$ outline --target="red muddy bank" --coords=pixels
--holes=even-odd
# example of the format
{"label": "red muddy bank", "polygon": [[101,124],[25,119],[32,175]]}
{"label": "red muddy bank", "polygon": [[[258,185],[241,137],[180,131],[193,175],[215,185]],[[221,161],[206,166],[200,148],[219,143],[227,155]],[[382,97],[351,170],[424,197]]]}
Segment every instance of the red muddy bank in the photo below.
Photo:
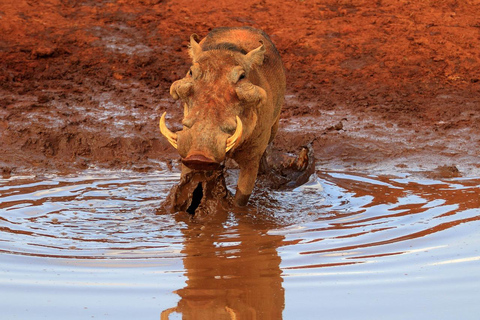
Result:
{"label": "red muddy bank", "polygon": [[144,170],[158,169],[163,160],[176,165],[178,157],[175,151],[159,133],[157,120],[166,109],[172,117],[168,122],[178,130],[183,109],[168,94],[172,82],[184,76],[190,65],[186,49],[190,33],[196,33],[203,37],[213,28],[220,26],[250,26],[263,29],[277,46],[285,64],[287,80],[287,98],[274,148],[282,152],[298,152],[302,146],[312,142],[318,167],[328,169],[406,171],[419,169],[440,177],[476,174],[480,169],[478,163],[480,112],[480,4],[476,1],[338,1],[180,1],[139,0],[97,1],[53,0],[46,1],[0,0],[0,168],[4,176],[27,170],[39,171],[50,170],[65,172],[95,166]]}

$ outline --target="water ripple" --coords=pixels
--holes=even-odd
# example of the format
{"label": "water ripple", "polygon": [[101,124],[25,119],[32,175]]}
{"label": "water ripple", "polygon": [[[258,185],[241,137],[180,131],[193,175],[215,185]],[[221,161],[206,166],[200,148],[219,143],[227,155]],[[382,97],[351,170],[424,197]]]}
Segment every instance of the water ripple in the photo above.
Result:
{"label": "water ripple", "polygon": [[[422,251],[444,248],[450,244],[448,234],[454,231],[457,226],[467,225],[471,231],[480,224],[480,179],[459,179],[448,181],[417,180],[410,178],[392,178],[334,173],[326,173],[322,176],[325,189],[324,210],[330,212],[328,216],[320,217],[303,225],[271,231],[272,234],[285,234],[286,248],[281,249],[289,258],[284,260],[286,269],[299,269],[344,266],[354,264],[376,262],[382,257],[410,254],[420,247]],[[438,241],[430,240],[440,235],[442,240]]]}
{"label": "water ripple", "polygon": [[203,222],[190,221],[178,215],[157,215],[157,209],[180,175],[167,172],[142,173],[93,170],[70,176],[18,177],[0,180],[0,288],[9,293],[0,305],[6,318],[36,318],[63,319],[65,314],[79,314],[75,319],[95,317],[102,318],[106,313],[118,319],[137,317],[152,318],[167,315],[211,319],[213,314],[247,319],[256,314],[263,319],[307,319],[321,308],[327,318],[350,319],[354,309],[358,319],[368,319],[395,314],[397,319],[432,318],[432,310],[446,318],[474,319],[470,316],[478,314],[479,260],[480,232],[480,179],[426,180],[407,175],[380,176],[340,172],[319,172],[305,185],[290,191],[273,191],[257,189],[249,207],[232,211]]}
{"label": "water ripple", "polygon": [[179,179],[177,174],[166,175],[162,172],[147,175],[136,175],[131,173],[92,172],[82,176],[60,177],[50,177],[48,181],[28,177],[23,179],[3,180],[0,189],[0,209],[3,213],[0,222],[0,251],[18,254],[53,257],[98,258],[147,258],[152,256],[178,254],[181,248],[180,235],[181,224],[177,224],[174,220],[155,215],[155,210],[172,185]]}
{"label": "water ripple", "polygon": [[[261,201],[250,208],[247,213],[255,212],[254,217],[270,212],[277,225],[270,233],[286,234],[285,247],[293,246],[297,254],[286,261],[287,268],[296,269],[369,262],[374,257],[402,254],[407,252],[411,242],[465,223],[478,221],[480,216],[479,179],[458,179],[445,182],[393,177],[394,178],[332,172],[320,174],[305,185],[292,191],[272,192],[268,194],[269,205],[263,209]],[[169,216],[156,216],[155,211],[172,186],[178,179],[178,174],[154,173],[146,175],[129,172],[115,172],[93,171],[81,175],[65,177],[55,176],[44,178],[30,177],[2,180],[0,184],[0,208],[3,212],[0,218],[0,251],[17,254],[55,257],[110,258],[144,258],[176,255],[181,249],[183,224],[177,222]]]}

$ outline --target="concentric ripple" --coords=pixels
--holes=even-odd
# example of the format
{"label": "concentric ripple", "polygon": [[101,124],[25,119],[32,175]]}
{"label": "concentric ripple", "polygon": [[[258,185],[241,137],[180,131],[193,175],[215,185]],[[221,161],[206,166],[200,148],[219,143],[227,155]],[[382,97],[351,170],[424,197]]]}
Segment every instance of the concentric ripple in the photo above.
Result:
{"label": "concentric ripple", "polygon": [[141,318],[200,319],[213,317],[248,319],[255,313],[261,319],[317,319],[319,308],[326,319],[452,319],[476,319],[480,284],[480,231],[480,178],[460,178],[441,181],[424,179],[409,175],[381,176],[341,172],[319,172],[306,184],[291,191],[273,191],[257,189],[249,207],[222,213],[218,219],[192,222],[171,214],[157,214],[160,205],[180,175],[165,171],[146,173],[93,170],[69,176],[15,177],[0,180],[0,290],[9,293],[0,304],[4,317],[11,318],[38,318],[61,319],[68,313],[74,319],[111,317],[117,319]]}
{"label": "concentric ripple", "polygon": [[[327,214],[303,224],[287,227],[277,231],[271,231],[272,234],[283,234],[294,247],[280,249],[291,254],[284,261],[285,269],[299,269],[329,267],[382,261],[382,257],[413,254],[419,251],[440,250],[446,251],[459,239],[451,238],[458,226],[476,235],[475,241],[479,240],[478,228],[480,224],[480,179],[459,179],[447,181],[419,180],[406,177],[383,177],[337,173],[326,173],[322,175],[325,199],[319,209]],[[480,255],[473,245],[468,259],[480,260]],[[444,262],[452,258],[446,255]],[[462,234],[468,239],[469,232]]]}
{"label": "concentric ripple", "polygon": [[[285,261],[288,268],[315,267],[365,262],[366,258],[407,253],[413,240],[444,231],[461,224],[478,221],[480,217],[480,181],[476,179],[458,179],[446,182],[431,180],[416,180],[406,177],[381,177],[332,172],[323,174],[301,187],[289,192],[269,192],[266,200],[256,201],[247,213],[255,212],[259,225],[264,224],[263,228],[270,228],[272,234],[283,234],[295,241],[295,251],[302,259],[321,260],[317,264],[310,261],[306,264],[295,259]],[[78,176],[20,177],[0,181],[0,252],[55,257],[98,258],[143,258],[165,256],[179,252],[183,238],[182,229],[187,227],[168,216],[156,215],[156,210],[170,189],[178,180],[179,174],[160,172],[145,174],[130,172],[90,171]],[[270,214],[276,223],[265,224],[262,214]],[[269,205],[261,207],[269,200]]]}
{"label": "concentric ripple", "polygon": [[155,215],[155,210],[172,185],[177,181],[179,176],[175,174],[158,173],[141,176],[131,172],[99,172],[87,173],[81,176],[27,177],[4,180],[0,187],[0,209],[2,213],[0,222],[0,251],[17,254],[53,257],[69,257],[98,259],[107,258],[143,258],[173,255],[178,255],[180,245],[180,226],[174,220]]}

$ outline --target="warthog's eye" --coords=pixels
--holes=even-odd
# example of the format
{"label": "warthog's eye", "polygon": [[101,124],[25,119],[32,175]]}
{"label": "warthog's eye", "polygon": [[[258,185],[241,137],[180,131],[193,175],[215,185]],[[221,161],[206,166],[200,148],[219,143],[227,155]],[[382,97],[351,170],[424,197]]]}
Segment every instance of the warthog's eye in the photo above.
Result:
{"label": "warthog's eye", "polygon": [[237,82],[241,80],[246,78],[245,72],[242,72],[239,76]]}
{"label": "warthog's eye", "polygon": [[230,80],[232,84],[235,84],[242,80],[246,78],[246,73],[245,69],[241,66],[238,65],[238,66],[233,67],[233,68],[229,75],[228,74],[228,79]]}
{"label": "warthog's eye", "polygon": [[199,66],[198,63],[194,63],[190,68],[187,74],[187,78],[188,77],[195,79],[199,78],[202,74],[202,71]]}

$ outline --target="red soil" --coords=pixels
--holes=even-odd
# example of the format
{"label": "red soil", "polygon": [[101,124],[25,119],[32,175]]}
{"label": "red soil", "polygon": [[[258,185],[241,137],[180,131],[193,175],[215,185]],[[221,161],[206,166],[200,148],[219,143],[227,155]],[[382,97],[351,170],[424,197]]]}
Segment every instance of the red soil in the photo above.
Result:
{"label": "red soil", "polygon": [[170,84],[184,75],[190,63],[185,49],[191,32],[204,36],[214,27],[249,25],[267,32],[280,51],[287,71],[287,99],[275,148],[284,151],[298,151],[301,145],[313,142],[319,167],[327,169],[341,168],[371,170],[387,165],[389,172],[413,169],[458,168],[463,176],[478,172],[480,106],[480,3],[474,0],[406,1],[391,0],[245,1],[76,0],[0,0],[0,166],[4,175],[29,169],[69,171],[95,166],[148,170],[159,168],[157,161],[179,158],[158,131],[159,116],[166,108],[174,117],[170,122],[173,127],[181,117],[182,108],[168,94]]}

